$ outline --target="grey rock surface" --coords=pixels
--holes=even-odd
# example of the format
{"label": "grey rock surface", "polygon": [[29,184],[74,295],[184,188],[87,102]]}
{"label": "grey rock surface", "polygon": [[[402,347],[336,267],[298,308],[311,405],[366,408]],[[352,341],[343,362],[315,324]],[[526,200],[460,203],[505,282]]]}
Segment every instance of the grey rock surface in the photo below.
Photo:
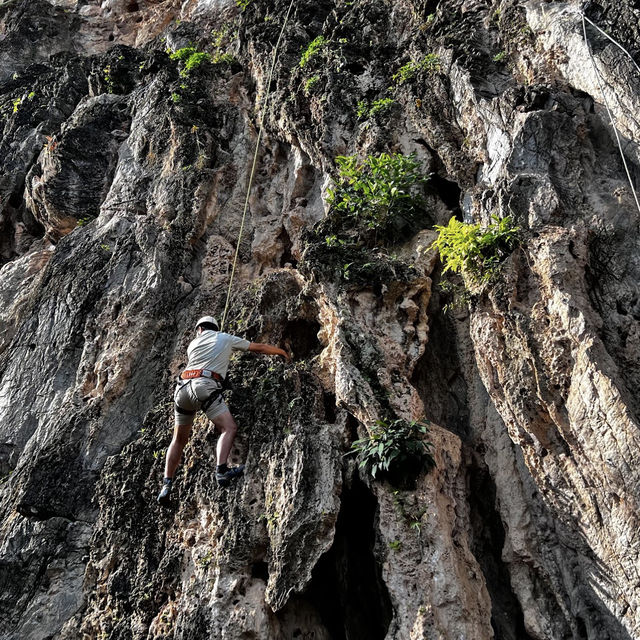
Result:
{"label": "grey rock surface", "polygon": [[[0,637],[7,640],[146,639],[266,639],[627,640],[640,637],[638,398],[640,367],[638,212],[617,143],[617,130],[633,184],[640,184],[638,107],[640,32],[636,5],[628,0],[590,2],[585,15],[630,51],[632,58],[588,23],[586,43],[578,2],[446,0],[296,1],[276,65],[225,329],[288,349],[293,362],[243,355],[233,360],[227,401],[240,426],[232,462],[247,462],[246,476],[226,491],[214,481],[216,433],[205,417],[198,418],[179,473],[171,510],[154,503],[171,434],[173,379],[182,370],[197,317],[223,313],[273,52],[289,2],[12,0],[0,3],[0,463]],[[328,197],[339,154],[413,153],[425,177],[419,217],[366,247],[366,259],[342,254]],[[514,217],[523,239],[487,285],[471,288],[468,304],[448,314],[439,255],[429,247],[449,217],[488,224],[493,215]],[[421,469],[414,480],[370,477],[349,453],[352,443],[389,417],[429,421],[435,467]],[[189,46],[212,56],[189,70],[170,53]],[[300,55],[319,34],[325,41],[305,66]],[[387,97],[387,109],[368,115],[362,110]]]}

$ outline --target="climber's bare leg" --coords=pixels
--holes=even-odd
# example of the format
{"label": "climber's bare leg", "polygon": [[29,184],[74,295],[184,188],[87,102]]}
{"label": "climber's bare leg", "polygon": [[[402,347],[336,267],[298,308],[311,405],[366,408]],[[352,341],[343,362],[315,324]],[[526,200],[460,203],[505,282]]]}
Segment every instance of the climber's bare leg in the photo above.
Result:
{"label": "climber's bare leg", "polygon": [[222,465],[226,464],[230,452],[237,432],[237,424],[229,411],[226,412],[214,418],[213,421],[215,426],[221,433],[217,443],[217,465]]}
{"label": "climber's bare leg", "polygon": [[174,430],[173,438],[166,454],[165,471],[164,478],[173,478],[176,470],[180,462],[183,450],[189,439],[192,427],[192,423],[187,425],[175,425]]}

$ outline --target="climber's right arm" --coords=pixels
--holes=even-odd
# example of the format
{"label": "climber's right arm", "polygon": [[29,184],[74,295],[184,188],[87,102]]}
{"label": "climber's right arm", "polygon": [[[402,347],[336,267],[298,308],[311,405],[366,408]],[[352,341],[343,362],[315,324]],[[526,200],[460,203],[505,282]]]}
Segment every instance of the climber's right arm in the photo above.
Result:
{"label": "climber's right arm", "polygon": [[268,355],[279,355],[283,357],[287,360],[290,360],[290,355],[284,350],[269,344],[263,343],[257,343],[251,342],[248,350],[257,353],[262,353]]}

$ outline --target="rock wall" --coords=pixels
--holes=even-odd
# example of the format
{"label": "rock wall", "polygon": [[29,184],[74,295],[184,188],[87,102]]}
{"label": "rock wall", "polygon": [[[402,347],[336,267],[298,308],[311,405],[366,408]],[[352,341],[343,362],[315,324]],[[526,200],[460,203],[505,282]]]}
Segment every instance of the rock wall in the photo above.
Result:
{"label": "rock wall", "polygon": [[[0,197],[0,637],[13,640],[200,638],[614,640],[640,637],[638,512],[639,216],[604,101],[603,88],[634,183],[639,184],[639,71],[618,46],[587,23],[587,46],[578,3],[507,0],[336,0],[296,1],[280,47],[226,328],[251,340],[280,344],[294,355],[291,364],[245,355],[234,359],[228,402],[241,427],[232,460],[247,462],[247,475],[227,491],[213,482],[216,433],[199,417],[177,478],[174,508],[162,511],[155,502],[172,425],[171,391],[198,316],[223,312],[273,50],[290,3],[222,0],[154,1],[6,0],[0,4],[0,111],[2,118]],[[375,247],[369,265],[344,265],[317,231],[327,221],[327,194],[339,154],[413,153],[426,177],[420,222],[386,247]],[[497,277],[453,313],[442,312],[450,296],[440,288],[442,267],[432,249],[433,225],[453,217],[487,223],[493,214],[512,216],[521,228],[522,242],[503,264]],[[377,418],[428,419],[436,466],[422,471],[412,485],[371,479],[346,452]],[[596,0],[585,14],[640,60],[639,10],[629,1]],[[169,54],[189,45],[212,56],[189,71]],[[388,108],[367,116],[360,105],[391,98]],[[319,34],[325,41],[304,66],[300,56]]]}

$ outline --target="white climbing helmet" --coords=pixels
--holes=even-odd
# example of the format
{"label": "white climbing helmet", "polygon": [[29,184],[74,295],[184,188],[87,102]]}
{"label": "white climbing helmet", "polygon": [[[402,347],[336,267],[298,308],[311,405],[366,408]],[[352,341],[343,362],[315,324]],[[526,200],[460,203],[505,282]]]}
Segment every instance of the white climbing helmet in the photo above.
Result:
{"label": "white climbing helmet", "polygon": [[200,318],[196,324],[196,330],[200,325],[205,324],[211,324],[215,326],[217,331],[218,329],[219,331],[219,324],[217,320],[213,317],[211,316],[205,316],[201,318]]}

